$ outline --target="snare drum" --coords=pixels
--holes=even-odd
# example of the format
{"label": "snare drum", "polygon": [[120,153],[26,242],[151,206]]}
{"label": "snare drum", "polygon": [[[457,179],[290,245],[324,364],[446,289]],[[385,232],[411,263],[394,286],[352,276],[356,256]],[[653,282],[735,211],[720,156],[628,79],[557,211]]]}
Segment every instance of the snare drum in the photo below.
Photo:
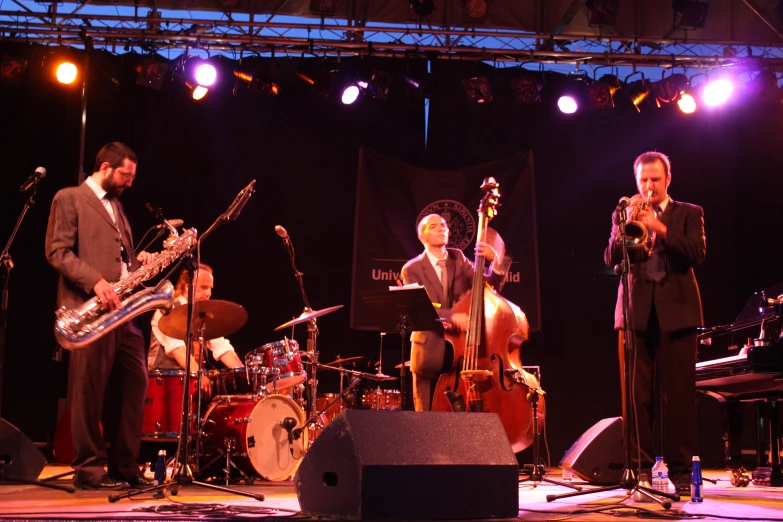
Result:
{"label": "snare drum", "polygon": [[399,390],[387,390],[369,389],[363,391],[362,398],[362,405],[365,409],[384,410],[401,410],[401,396]]}
{"label": "snare drum", "polygon": [[[143,413],[142,438],[179,438],[183,405],[183,395],[185,384],[185,370],[164,370],[148,371],[149,380]],[[195,402],[198,378],[196,373],[191,373],[190,384],[191,397],[189,410],[192,424],[195,419],[196,406]],[[191,431],[195,425],[191,424]]]}
{"label": "snare drum", "polygon": [[307,376],[300,359],[298,342],[294,340],[285,339],[283,340],[266,344],[249,352],[245,358],[246,366],[250,368],[267,369],[263,370],[273,377],[267,379],[266,389],[272,393],[284,391],[293,386],[305,382]]}
{"label": "snare drum", "polygon": [[236,368],[213,370],[208,370],[207,375],[212,383],[212,393],[214,396],[225,395],[252,395],[254,391],[250,381],[248,380],[247,373],[245,368]]}
{"label": "snare drum", "polygon": [[[226,445],[233,445],[229,456],[239,469],[250,476],[260,476],[269,481],[282,481],[291,478],[298,468],[304,453],[308,438],[307,430],[302,430],[300,437],[293,441],[293,449],[289,444],[288,432],[282,426],[284,420],[290,418],[296,422],[291,431],[302,428],[306,419],[300,407],[291,398],[276,394],[262,398],[254,397],[217,397],[211,404],[204,418],[204,431],[203,446],[208,462],[223,453],[227,453]],[[226,458],[221,457],[216,460],[221,466],[220,470],[213,470],[220,473]]]}

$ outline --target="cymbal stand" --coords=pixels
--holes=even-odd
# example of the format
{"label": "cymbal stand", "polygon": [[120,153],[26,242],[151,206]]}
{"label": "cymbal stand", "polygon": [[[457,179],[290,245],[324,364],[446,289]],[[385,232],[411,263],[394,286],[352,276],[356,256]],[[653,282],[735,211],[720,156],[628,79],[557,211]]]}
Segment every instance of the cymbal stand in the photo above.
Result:
{"label": "cymbal stand", "polygon": [[[310,378],[310,406],[309,411],[311,418],[316,416],[317,387],[318,385],[317,374],[318,360],[319,354],[317,344],[318,330],[316,318],[314,317],[308,321],[308,330],[307,353],[310,355],[312,364],[312,372]],[[300,291],[301,297],[304,304],[303,314],[313,311],[311,307],[304,287],[303,278],[303,273],[298,270],[295,261],[295,250],[289,235],[285,232],[283,238]],[[308,440],[308,445],[312,443],[312,440]]]}
{"label": "cymbal stand", "polygon": [[546,392],[538,386],[532,386],[526,381],[522,371],[515,369],[510,369],[505,372],[512,380],[512,387],[516,385],[524,386],[528,390],[526,397],[532,406],[533,440],[533,467],[529,476],[522,480],[526,481],[528,480],[534,483],[534,487],[541,482],[545,482],[566,487],[580,491],[582,487],[546,478],[546,470],[544,465],[539,463],[540,459],[540,436],[538,424],[538,406],[539,398],[544,396]]}
{"label": "cymbal stand", "polygon": [[[197,257],[202,243],[214,229],[226,222],[235,220],[253,192],[254,180],[239,193],[228,210],[217,219],[213,224],[198,240],[192,248],[181,257],[180,261],[189,273],[187,308],[188,313],[187,320],[185,344],[186,350],[186,362],[184,387],[186,391],[183,397],[180,447],[178,454],[179,467],[176,476],[172,476],[171,482],[118,495],[109,495],[108,500],[113,503],[121,499],[149,492],[154,492],[171,487],[173,494],[177,494],[181,487],[189,485],[196,485],[236,495],[250,497],[260,501],[265,500],[265,495],[249,493],[204,482],[194,480],[193,472],[188,462],[189,416],[191,400],[190,393],[190,362],[193,355],[194,327],[195,308],[194,306],[196,277],[199,261]],[[195,249],[197,256],[192,254]]]}

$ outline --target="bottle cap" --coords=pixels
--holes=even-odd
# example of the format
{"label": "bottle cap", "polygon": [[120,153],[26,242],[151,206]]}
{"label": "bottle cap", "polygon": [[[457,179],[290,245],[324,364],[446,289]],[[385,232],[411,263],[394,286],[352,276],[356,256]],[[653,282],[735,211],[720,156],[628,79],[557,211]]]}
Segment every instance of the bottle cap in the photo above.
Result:
{"label": "bottle cap", "polygon": [[692,459],[693,462],[697,462],[700,461],[700,457],[698,456],[693,456]]}

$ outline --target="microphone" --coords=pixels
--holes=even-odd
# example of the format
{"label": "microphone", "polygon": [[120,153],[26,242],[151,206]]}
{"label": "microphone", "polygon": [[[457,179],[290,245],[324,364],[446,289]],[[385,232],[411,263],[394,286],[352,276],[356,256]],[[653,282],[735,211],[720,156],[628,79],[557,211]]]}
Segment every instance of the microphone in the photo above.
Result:
{"label": "microphone", "polygon": [[[289,445],[292,445],[294,438],[293,429],[296,425],[297,422],[295,418],[287,417],[278,424],[282,427],[287,431],[288,435],[288,439]],[[296,438],[299,439],[298,435]]]}
{"label": "microphone", "polygon": [[34,187],[45,177],[47,173],[44,167],[38,166],[34,173],[30,175],[20,187],[20,192],[24,193]]}
{"label": "microphone", "polygon": [[288,240],[289,238],[288,234],[286,230],[283,226],[279,225],[275,225],[274,229],[278,236],[285,240]]}
{"label": "microphone", "polygon": [[163,220],[167,222],[166,223],[162,223],[156,226],[157,229],[168,228],[167,223],[172,227],[176,228],[181,227],[184,223],[185,222],[181,219],[172,219],[170,220]]}
{"label": "microphone", "polygon": [[252,194],[254,193],[254,186],[257,180],[252,180],[246,187],[239,192],[226,214],[226,219],[230,221],[236,220]]}
{"label": "microphone", "polygon": [[185,222],[183,220],[177,219],[169,221],[164,216],[162,208],[158,207],[154,207],[149,203],[145,203],[145,206],[156,218],[162,222],[154,228],[159,229],[167,228],[173,236],[178,237],[178,233],[176,227],[182,226]]}
{"label": "microphone", "polygon": [[621,211],[623,210],[630,205],[631,201],[631,199],[627,197],[621,197],[617,205],[615,211]]}

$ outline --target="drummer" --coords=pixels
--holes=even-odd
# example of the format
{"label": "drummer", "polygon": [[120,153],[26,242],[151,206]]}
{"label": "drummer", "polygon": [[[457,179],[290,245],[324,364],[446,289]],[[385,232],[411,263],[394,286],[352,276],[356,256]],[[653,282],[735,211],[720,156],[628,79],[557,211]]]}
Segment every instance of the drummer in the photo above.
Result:
{"label": "drummer", "polygon": [[[170,337],[162,333],[158,326],[159,321],[163,316],[161,311],[157,310],[153,316],[151,324],[152,335],[148,357],[148,370],[181,369],[186,368],[186,349],[184,341]],[[243,363],[237,355],[231,343],[224,337],[207,340],[206,346],[214,358],[229,368],[245,367]],[[201,263],[196,271],[196,282],[194,290],[195,301],[202,301],[210,299],[214,283],[214,277],[212,268],[205,264]],[[182,270],[175,288],[174,299],[174,307],[187,304],[187,295],[190,278],[188,270]],[[192,373],[199,370],[199,344],[194,341],[190,367]],[[211,381],[206,375],[202,375],[200,383],[201,389],[206,393],[211,393]],[[205,361],[209,353],[204,353]]]}

